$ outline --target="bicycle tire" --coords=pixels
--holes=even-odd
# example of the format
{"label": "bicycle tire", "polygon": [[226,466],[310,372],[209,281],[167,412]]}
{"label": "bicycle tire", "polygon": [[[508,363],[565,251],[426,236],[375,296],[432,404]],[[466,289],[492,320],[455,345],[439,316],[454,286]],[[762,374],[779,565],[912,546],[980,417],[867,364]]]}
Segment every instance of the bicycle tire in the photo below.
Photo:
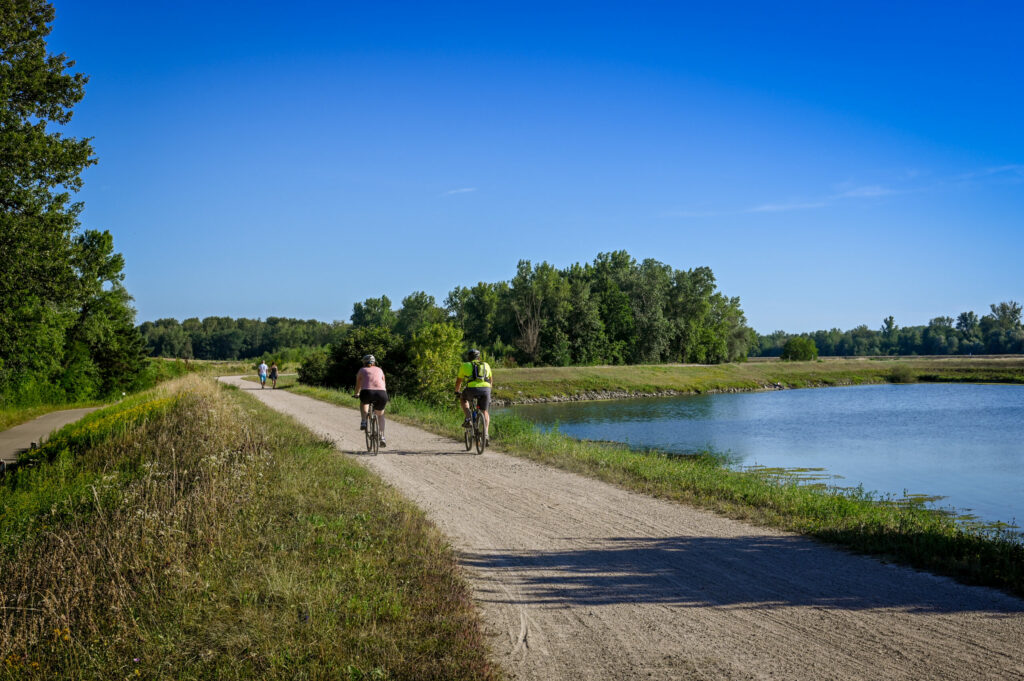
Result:
{"label": "bicycle tire", "polygon": [[474,436],[476,447],[476,451],[477,455],[483,454],[486,444],[486,439],[484,435],[482,424],[483,419],[481,416],[474,424]]}
{"label": "bicycle tire", "polygon": [[366,428],[364,432],[365,436],[367,452],[372,452],[373,443],[372,422],[372,413],[367,419]]}
{"label": "bicycle tire", "polygon": [[379,451],[381,436],[379,428],[379,422],[378,417],[374,413],[373,422],[374,427],[373,442],[373,449],[372,454],[377,455]]}
{"label": "bicycle tire", "polygon": [[470,451],[473,447],[474,443],[474,428],[466,427],[464,425],[463,429],[464,433],[465,445],[466,451]]}

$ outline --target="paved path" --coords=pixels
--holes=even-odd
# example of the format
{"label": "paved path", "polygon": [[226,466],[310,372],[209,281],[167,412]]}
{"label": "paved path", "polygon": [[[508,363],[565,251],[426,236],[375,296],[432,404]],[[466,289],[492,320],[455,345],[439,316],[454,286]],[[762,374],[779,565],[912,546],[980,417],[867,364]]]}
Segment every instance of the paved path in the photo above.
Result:
{"label": "paved path", "polygon": [[1024,679],[1024,601],[827,547],[803,537],[734,521],[704,511],[626,491],[598,481],[489,450],[483,456],[467,455],[462,444],[409,426],[387,422],[388,447],[377,456],[367,456],[356,412],[281,390],[260,390],[258,384],[222,378],[329,438],[420,506],[449,538],[465,568],[496,659],[512,679],[548,680],[749,679],[845,680]]}
{"label": "paved path", "polygon": [[16,462],[19,454],[29,448],[32,443],[41,443],[52,433],[65,425],[76,421],[100,407],[88,407],[50,412],[31,421],[13,427],[0,433],[0,460],[5,464]]}

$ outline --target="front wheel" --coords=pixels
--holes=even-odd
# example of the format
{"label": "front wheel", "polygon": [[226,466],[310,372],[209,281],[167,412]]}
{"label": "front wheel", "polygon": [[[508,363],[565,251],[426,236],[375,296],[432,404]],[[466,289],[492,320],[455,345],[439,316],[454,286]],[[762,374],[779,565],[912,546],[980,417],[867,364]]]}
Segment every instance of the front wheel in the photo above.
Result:
{"label": "front wheel", "polygon": [[465,427],[463,427],[464,436],[465,440],[465,446],[467,451],[471,450],[473,446],[473,442],[474,438],[472,429]]}

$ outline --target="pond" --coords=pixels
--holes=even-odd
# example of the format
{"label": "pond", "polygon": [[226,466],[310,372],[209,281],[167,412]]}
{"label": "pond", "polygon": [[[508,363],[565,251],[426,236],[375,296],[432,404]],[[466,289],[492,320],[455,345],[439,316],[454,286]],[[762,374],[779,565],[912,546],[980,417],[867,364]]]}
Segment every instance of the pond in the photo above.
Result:
{"label": "pond", "polygon": [[731,455],[737,465],[795,469],[823,469],[831,485],[855,487],[898,498],[911,494],[942,497],[932,505],[989,522],[1024,522],[1024,386],[957,384],[910,384],[709,395],[663,398],[514,406],[514,412],[547,429],[556,426],[564,433],[577,438],[623,442],[633,447],[685,453],[709,449]]}

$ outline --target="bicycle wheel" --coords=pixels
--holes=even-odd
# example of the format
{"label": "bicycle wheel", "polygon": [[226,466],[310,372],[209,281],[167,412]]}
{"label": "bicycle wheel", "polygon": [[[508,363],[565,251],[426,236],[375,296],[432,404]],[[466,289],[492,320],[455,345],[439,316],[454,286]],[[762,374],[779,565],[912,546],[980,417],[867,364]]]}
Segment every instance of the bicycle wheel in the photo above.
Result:
{"label": "bicycle wheel", "polygon": [[367,424],[365,432],[367,452],[372,454],[375,453],[374,448],[374,444],[376,436],[377,421],[375,415],[371,412],[367,419]]}
{"label": "bicycle wheel", "polygon": [[465,441],[465,445],[466,451],[470,451],[473,447],[474,437],[473,433],[473,429],[468,427],[463,426],[464,437]]}
{"label": "bicycle wheel", "polygon": [[379,451],[381,437],[380,430],[379,420],[376,414],[373,415],[373,425],[374,429],[373,436],[373,449],[372,454],[377,455]]}
{"label": "bicycle wheel", "polygon": [[486,446],[486,442],[483,425],[483,417],[481,416],[474,423],[474,436],[477,455],[482,454]]}

